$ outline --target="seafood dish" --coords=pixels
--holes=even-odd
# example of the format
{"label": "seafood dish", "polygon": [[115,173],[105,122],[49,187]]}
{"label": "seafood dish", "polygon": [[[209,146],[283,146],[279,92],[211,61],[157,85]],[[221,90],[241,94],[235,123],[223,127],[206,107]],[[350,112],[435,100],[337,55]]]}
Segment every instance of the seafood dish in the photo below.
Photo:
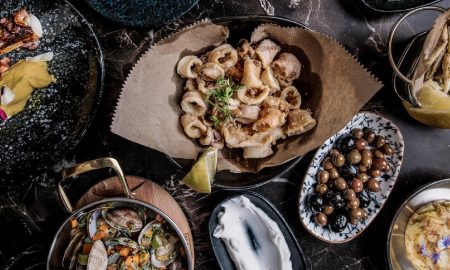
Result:
{"label": "seafood dish", "polygon": [[264,211],[253,204],[245,195],[242,195],[231,199],[222,204],[223,209],[218,216],[218,224],[213,233],[213,237],[221,239],[224,243],[231,259],[238,270],[250,269],[254,270],[271,269],[288,270],[293,269],[291,258],[291,252],[284,236],[276,222],[267,215]]}
{"label": "seafood dish", "polygon": [[276,144],[278,140],[305,133],[315,127],[316,121],[308,108],[302,108],[302,102],[301,89],[297,89],[295,82],[300,76],[302,65],[294,54],[282,51],[280,45],[269,39],[265,39],[253,45],[246,40],[241,40],[237,50],[229,44],[223,44],[200,56],[188,55],[181,58],[177,65],[177,72],[182,78],[186,79],[183,96],[180,104],[183,114],[180,119],[181,125],[185,133],[189,138],[198,140],[201,145],[214,147],[220,149],[224,147],[243,149],[243,158],[263,158],[273,154],[272,145]]}
{"label": "seafood dish", "polygon": [[450,201],[444,200],[439,200],[425,204],[415,211],[408,221],[405,232],[405,248],[407,257],[416,269],[450,269]]}
{"label": "seafood dish", "polygon": [[119,203],[105,203],[88,212],[70,220],[71,229],[70,234],[70,240],[65,250],[61,265],[62,269],[96,269],[119,270],[140,269],[144,270],[161,269],[187,269],[186,262],[186,253],[177,234],[163,217],[138,205]]}
{"label": "seafood dish", "polygon": [[43,34],[42,26],[39,20],[36,16],[32,14],[27,12],[24,8],[17,11],[13,14],[8,17],[2,18],[0,20],[0,55],[4,54],[19,48],[36,49],[39,43],[39,38],[41,38]]}

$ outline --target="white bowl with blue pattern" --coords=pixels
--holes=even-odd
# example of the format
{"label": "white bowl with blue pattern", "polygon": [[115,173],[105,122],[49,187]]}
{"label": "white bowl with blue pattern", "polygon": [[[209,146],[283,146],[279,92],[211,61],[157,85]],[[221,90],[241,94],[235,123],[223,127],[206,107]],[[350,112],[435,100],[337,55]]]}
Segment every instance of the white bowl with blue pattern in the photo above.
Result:
{"label": "white bowl with blue pattern", "polygon": [[[306,173],[301,189],[299,199],[299,214],[302,225],[314,236],[321,240],[332,243],[341,243],[349,241],[363,232],[368,225],[373,221],[383,206],[394,186],[402,165],[404,149],[404,141],[401,133],[397,126],[388,119],[378,114],[371,112],[361,112],[354,116],[350,122],[340,131],[328,139],[324,143],[317,151]],[[329,152],[335,145],[336,140],[341,136],[345,134],[350,134],[353,128],[370,128],[378,135],[384,136],[387,143],[392,147],[394,151],[393,155],[385,157],[391,169],[387,172],[383,172],[379,178],[380,186],[381,190],[377,193],[372,192],[372,200],[369,206],[365,209],[368,214],[368,218],[355,225],[348,223],[345,229],[341,232],[334,232],[327,226],[322,227],[314,222],[313,218],[313,212],[309,209],[307,199],[309,195],[314,193],[317,182],[316,177],[318,171],[322,170],[322,162],[327,156]]]}

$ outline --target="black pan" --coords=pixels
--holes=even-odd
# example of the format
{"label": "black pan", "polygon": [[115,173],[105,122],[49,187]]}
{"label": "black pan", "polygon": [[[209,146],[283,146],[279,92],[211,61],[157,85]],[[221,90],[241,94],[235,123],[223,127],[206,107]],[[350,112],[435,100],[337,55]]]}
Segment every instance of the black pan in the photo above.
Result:
{"label": "black pan", "polygon": [[44,35],[37,50],[31,51],[24,49],[6,54],[14,61],[53,50],[55,57],[49,64],[49,71],[56,76],[57,82],[44,89],[34,91],[26,106],[25,110],[0,124],[0,180],[7,180],[19,181],[33,172],[47,168],[55,163],[75,147],[84,134],[92,119],[99,104],[103,86],[104,74],[103,54],[95,34],[83,16],[70,4],[63,0],[2,0],[0,4],[0,16],[3,17],[19,9],[24,7],[40,19],[44,30]]}
{"label": "black pan", "polygon": [[[300,161],[301,157],[298,157],[279,166],[266,168],[256,173],[242,173],[238,174],[225,171],[218,172],[216,175],[214,185],[225,189],[236,190],[254,188],[269,182],[285,173],[291,169]],[[268,16],[254,15],[252,16],[242,16],[219,18],[211,20],[215,23],[226,26],[230,29],[230,37],[227,39],[228,43],[236,45],[240,39],[244,38],[249,39],[254,29],[261,24],[268,23],[289,27],[296,27],[307,28],[306,26],[298,22],[288,19],[280,17]],[[192,165],[192,161],[168,158],[178,167],[186,172],[189,171]]]}

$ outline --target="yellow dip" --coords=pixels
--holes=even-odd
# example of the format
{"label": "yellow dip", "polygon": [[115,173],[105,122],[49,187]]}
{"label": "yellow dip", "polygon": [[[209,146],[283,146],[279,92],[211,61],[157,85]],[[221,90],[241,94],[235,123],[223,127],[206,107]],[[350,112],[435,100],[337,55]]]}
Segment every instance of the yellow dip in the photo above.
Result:
{"label": "yellow dip", "polygon": [[23,110],[32,92],[36,89],[44,88],[56,80],[53,75],[49,74],[48,70],[48,66],[46,62],[28,62],[21,60],[12,66],[11,66],[9,70],[2,74],[0,81],[0,87],[4,85],[8,86],[14,93],[15,97],[13,101],[7,105],[0,105],[0,108],[9,116],[15,115]]}

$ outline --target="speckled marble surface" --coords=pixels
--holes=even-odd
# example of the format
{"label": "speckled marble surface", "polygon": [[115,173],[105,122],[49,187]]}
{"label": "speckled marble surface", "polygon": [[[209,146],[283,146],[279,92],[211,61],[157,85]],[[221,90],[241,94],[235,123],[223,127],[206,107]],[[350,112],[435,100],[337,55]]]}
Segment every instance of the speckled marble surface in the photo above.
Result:
{"label": "speckled marble surface", "polygon": [[[233,192],[215,189],[211,195],[195,194],[179,184],[179,172],[163,155],[109,134],[109,125],[121,86],[135,60],[153,41],[166,34],[199,19],[236,15],[257,14],[266,14],[259,0],[240,1],[234,0],[202,0],[187,14],[166,26],[164,30],[127,28],[103,19],[82,2],[73,0],[73,4],[85,15],[96,31],[105,54],[106,74],[106,84],[102,102],[93,124],[75,151],[52,168],[32,175],[27,179],[19,179],[0,185],[0,269],[44,269],[49,246],[58,227],[68,215],[63,211],[56,193],[56,184],[59,177],[58,170],[62,167],[102,156],[113,156],[120,161],[126,173],[150,178],[164,186],[179,202],[190,220],[195,240],[197,262],[196,269],[217,269],[207,232],[207,224],[210,213],[217,203]],[[292,171],[268,184],[254,189],[274,203],[289,224],[304,251],[311,269],[386,269],[386,242],[389,225],[396,210],[409,193],[423,184],[450,176],[450,131],[434,129],[421,125],[408,116],[390,87],[391,73],[386,54],[386,42],[389,29],[400,14],[384,15],[370,12],[354,0],[289,0],[260,0],[266,5],[271,4],[275,15],[287,17],[303,23],[315,30],[331,35],[344,44],[370,70],[387,85],[365,107],[384,114],[398,125],[405,137],[405,158],[398,181],[384,208],[362,235],[348,243],[335,245],[319,241],[307,233],[298,220],[297,207],[298,194],[302,179],[313,153],[308,154]],[[429,27],[436,14],[426,12],[410,19],[401,27],[396,41],[397,45]],[[74,200],[95,183],[106,177],[108,173],[97,173],[76,179],[68,188]],[[437,5],[450,8],[450,0],[444,0]]]}

